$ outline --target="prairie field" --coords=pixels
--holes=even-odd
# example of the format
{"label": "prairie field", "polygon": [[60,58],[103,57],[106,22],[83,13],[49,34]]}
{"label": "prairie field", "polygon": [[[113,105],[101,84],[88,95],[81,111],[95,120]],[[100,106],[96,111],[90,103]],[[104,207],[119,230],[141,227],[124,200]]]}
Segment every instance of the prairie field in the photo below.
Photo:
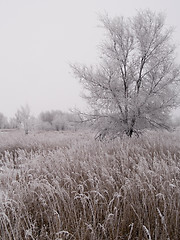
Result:
{"label": "prairie field", "polygon": [[171,132],[145,132],[142,136],[129,138],[125,137],[109,141],[102,142],[95,140],[93,134],[87,131],[81,132],[38,132],[27,135],[21,132],[8,132],[0,133],[0,239],[5,240],[120,240],[180,240],[180,131]]}

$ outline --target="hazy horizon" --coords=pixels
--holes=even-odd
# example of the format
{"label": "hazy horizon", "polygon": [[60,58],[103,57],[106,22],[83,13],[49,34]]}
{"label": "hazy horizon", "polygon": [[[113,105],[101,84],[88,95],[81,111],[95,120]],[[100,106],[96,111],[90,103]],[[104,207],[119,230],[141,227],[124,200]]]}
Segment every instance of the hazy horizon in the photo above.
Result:
{"label": "hazy horizon", "polygon": [[67,111],[72,108],[77,108],[84,109],[86,105],[80,94],[82,89],[77,79],[72,75],[69,63],[79,62],[87,64],[97,62],[98,58],[98,46],[103,38],[103,31],[99,27],[98,15],[106,12],[111,16],[120,16],[131,17],[140,9],[148,9],[158,12],[164,12],[167,16],[166,20],[167,26],[175,26],[174,38],[173,41],[177,44],[178,62],[180,62],[180,24],[180,17],[178,12],[180,4],[177,0],[165,2],[161,0],[146,1],[140,0],[136,1],[128,0],[122,3],[117,0],[94,0],[86,2],[82,0],[73,1],[43,0],[33,0],[29,1],[25,0],[9,1],[2,0],[0,3],[0,29],[1,33],[0,44],[0,79],[1,83],[0,106],[0,112],[9,117],[13,117],[16,111],[22,106],[28,104],[33,115],[38,115],[40,112],[48,110],[58,110]]}

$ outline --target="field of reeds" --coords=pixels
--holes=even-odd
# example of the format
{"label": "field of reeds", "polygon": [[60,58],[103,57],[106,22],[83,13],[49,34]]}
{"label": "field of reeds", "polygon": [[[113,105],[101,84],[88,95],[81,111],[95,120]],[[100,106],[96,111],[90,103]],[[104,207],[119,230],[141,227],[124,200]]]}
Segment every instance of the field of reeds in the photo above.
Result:
{"label": "field of reeds", "polygon": [[124,138],[101,142],[94,139],[93,134],[87,132],[61,133],[57,132],[33,133],[26,135],[20,132],[0,133],[0,239],[5,240],[120,240],[180,240],[180,131],[170,133],[166,132],[146,132],[141,137]]}

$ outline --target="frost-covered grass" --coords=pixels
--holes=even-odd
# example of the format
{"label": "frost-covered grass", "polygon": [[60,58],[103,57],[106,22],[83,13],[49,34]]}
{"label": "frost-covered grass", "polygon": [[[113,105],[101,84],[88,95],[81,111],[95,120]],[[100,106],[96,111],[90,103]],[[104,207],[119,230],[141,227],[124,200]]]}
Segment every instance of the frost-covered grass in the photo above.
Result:
{"label": "frost-covered grass", "polygon": [[81,240],[162,240],[179,240],[180,232],[180,133],[150,132],[139,137],[118,139],[108,142],[97,142],[90,133],[37,133],[26,136],[21,133],[7,133],[0,136],[1,171],[0,176],[1,199],[0,208],[0,239],[7,240],[35,239],[46,240],[74,239]]}

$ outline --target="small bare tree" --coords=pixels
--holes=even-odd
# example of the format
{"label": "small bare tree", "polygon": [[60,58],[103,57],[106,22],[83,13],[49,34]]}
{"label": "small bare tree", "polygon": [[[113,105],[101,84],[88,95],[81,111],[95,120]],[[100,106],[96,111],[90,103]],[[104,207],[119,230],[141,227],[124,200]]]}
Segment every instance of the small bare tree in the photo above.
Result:
{"label": "small bare tree", "polygon": [[6,117],[5,117],[3,113],[0,113],[0,129],[4,129],[9,127],[8,121]]}
{"label": "small bare tree", "polygon": [[88,101],[93,111],[88,115],[88,119],[94,120],[100,131],[98,136],[104,136],[108,134],[115,136],[124,133],[130,136],[142,129],[150,127],[159,127],[168,128],[168,117],[171,110],[177,106],[177,86],[180,74],[179,69],[175,62],[175,46],[171,43],[172,29],[166,28],[164,15],[154,13],[148,10],[144,11],[138,12],[136,16],[126,20],[122,17],[116,17],[111,19],[107,16],[102,16],[101,21],[106,32],[106,37],[101,46],[101,60],[100,65],[95,67],[91,66],[73,65],[72,67],[75,75],[81,82],[86,90],[87,90],[83,97]]}
{"label": "small bare tree", "polygon": [[26,135],[27,133],[28,135],[31,123],[31,120],[30,109],[28,105],[24,105],[26,106],[21,106],[21,107],[18,111],[17,109],[17,113],[15,115],[16,120],[19,126],[24,129]]}

